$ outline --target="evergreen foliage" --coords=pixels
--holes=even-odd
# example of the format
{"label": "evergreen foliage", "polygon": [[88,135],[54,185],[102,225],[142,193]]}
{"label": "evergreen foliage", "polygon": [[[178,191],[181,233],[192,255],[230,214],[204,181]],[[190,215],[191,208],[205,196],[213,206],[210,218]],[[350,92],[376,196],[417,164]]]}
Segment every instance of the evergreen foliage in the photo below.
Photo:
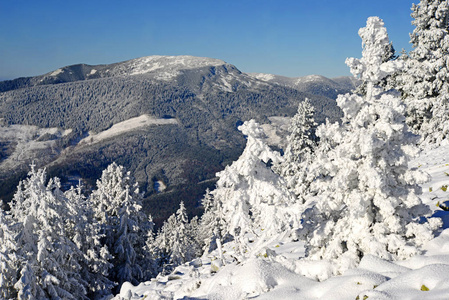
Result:
{"label": "evergreen foliage", "polygon": [[303,223],[301,233],[306,242],[307,256],[312,259],[325,259],[337,262],[337,273],[352,267],[366,254],[371,254],[388,259],[404,259],[418,252],[421,245],[433,237],[432,231],[439,225],[438,219],[429,219],[423,223],[419,220],[430,213],[429,207],[423,205],[419,197],[420,189],[418,184],[426,180],[426,175],[409,169],[408,164],[409,158],[413,154],[416,137],[409,133],[404,121],[404,106],[398,96],[385,90],[376,83],[401,68],[401,61],[383,62],[384,52],[389,43],[387,33],[382,20],[377,17],[369,17],[365,28],[360,29],[359,34],[363,41],[362,59],[348,59],[347,64],[351,67],[351,72],[365,82],[367,87],[365,96],[352,94],[340,95],[336,102],[345,114],[341,125],[328,123],[322,125],[316,130],[320,141],[313,170],[315,180],[311,187],[318,196],[316,205],[303,213]]}
{"label": "evergreen foliage", "polygon": [[162,273],[166,273],[172,271],[175,267],[191,260],[198,256],[200,253],[200,246],[196,243],[197,239],[197,219],[195,218],[189,223],[185,206],[182,200],[176,213],[170,216],[164,223],[153,242],[149,243],[153,253],[157,253],[158,266]]}
{"label": "evergreen foliage", "polygon": [[210,190],[206,190],[206,192],[202,200],[202,204],[204,208],[204,212],[200,220],[200,225],[197,234],[199,241],[202,241],[203,249],[204,253],[208,253],[214,250],[218,247],[218,243],[229,241],[226,235],[226,223],[224,218],[223,213],[222,203],[219,201],[215,201],[212,194]]}
{"label": "evergreen foliage", "polygon": [[51,179],[46,185],[46,175],[45,170],[35,170],[33,165],[29,177],[20,184],[14,198],[12,210],[12,216],[17,225],[16,249],[21,258],[19,279],[15,284],[19,299],[44,299],[48,298],[79,299],[86,299],[88,283],[81,276],[81,267],[77,247],[68,237],[65,226],[66,199],[62,195],[58,178]]}
{"label": "evergreen foliage", "polygon": [[77,258],[81,266],[80,270],[81,276],[88,284],[87,296],[92,299],[100,298],[111,294],[111,290],[115,285],[112,281],[108,279],[109,271],[113,265],[109,262],[112,258],[106,246],[101,244],[101,240],[104,236],[100,233],[101,229],[100,224],[96,221],[93,215],[93,208],[91,204],[81,192],[81,186],[67,190],[64,194],[67,200],[66,213],[66,233],[68,237],[77,247],[71,256]]}
{"label": "evergreen foliage", "polygon": [[13,225],[10,216],[0,208],[0,299],[12,299],[17,297],[17,293],[14,287],[17,275],[17,271],[20,261],[20,257],[18,257],[18,250],[16,245]]}
{"label": "evergreen foliage", "polygon": [[399,76],[396,88],[401,92],[407,106],[407,123],[414,132],[421,135],[421,141],[425,144],[439,144],[446,138],[449,131],[449,116],[447,112],[449,108],[449,36],[448,31],[449,3],[445,0],[421,0],[419,4],[412,7],[412,23],[415,27],[410,37],[414,49],[408,55],[404,72]]}
{"label": "evergreen foliage", "polygon": [[280,165],[275,165],[275,169],[283,177],[286,182],[287,188],[292,191],[301,202],[305,201],[304,197],[309,189],[310,182],[308,178],[308,169],[312,159],[318,140],[316,136],[316,129],[318,125],[314,119],[314,109],[309,100],[307,99],[298,105],[298,110],[296,114],[292,119],[289,128],[290,134],[287,140],[288,142],[283,159]]}
{"label": "evergreen foliage", "polygon": [[148,232],[152,230],[153,226],[151,219],[141,211],[142,205],[142,196],[139,191],[137,184],[126,169],[122,166],[113,163],[104,170],[101,177],[97,182],[97,189],[93,191],[90,198],[91,204],[94,209],[94,217],[101,227],[101,234],[104,236],[103,243],[109,250],[113,257],[110,261],[113,265],[110,278],[120,285],[126,281],[136,284],[140,280],[144,280],[144,270],[142,270],[142,263],[146,258],[146,254],[144,251]]}
{"label": "evergreen foliage", "polygon": [[215,239],[219,236],[224,237],[228,235],[232,236],[236,242],[242,255],[248,250],[248,237],[269,236],[291,227],[294,218],[287,211],[287,207],[294,204],[294,198],[286,188],[285,183],[267,164],[276,164],[280,162],[281,158],[278,152],[273,151],[263,140],[265,135],[262,129],[255,121],[251,120],[238,127],[247,138],[247,144],[240,158],[217,174],[219,179],[215,190],[211,192],[214,201],[215,213],[218,217],[219,222],[225,222],[224,231],[215,235]]}

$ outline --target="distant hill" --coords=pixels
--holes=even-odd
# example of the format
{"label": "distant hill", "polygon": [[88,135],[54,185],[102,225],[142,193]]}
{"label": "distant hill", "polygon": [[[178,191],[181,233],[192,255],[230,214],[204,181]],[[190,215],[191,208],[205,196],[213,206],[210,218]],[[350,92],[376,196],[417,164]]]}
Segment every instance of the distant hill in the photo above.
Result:
{"label": "distant hill", "polygon": [[19,179],[25,176],[33,160],[40,167],[47,167],[49,175],[60,177],[67,186],[81,180],[88,190],[92,188],[104,168],[114,161],[127,167],[140,183],[145,193],[145,206],[159,222],[173,212],[179,201],[184,200],[191,215],[200,213],[199,200],[207,187],[212,188],[215,182],[215,174],[239,156],[245,144],[245,139],[237,129],[239,124],[253,118],[262,123],[270,123],[269,116],[290,117],[295,114],[299,102],[308,97],[316,108],[318,121],[340,119],[341,113],[335,103],[336,94],[350,91],[356,83],[348,78],[329,79],[319,76],[310,76],[299,78],[289,78],[280,76],[242,73],[236,67],[221,60],[188,56],[150,56],[109,65],[77,65],[65,67],[43,75],[0,82],[0,198],[7,200],[11,198]]}
{"label": "distant hill", "polygon": [[298,77],[294,78],[276,75],[259,73],[249,73],[249,75],[260,80],[281,85],[284,86],[293,88],[302,92],[309,93],[315,95],[319,95],[334,99],[340,94],[343,94],[355,88],[357,84],[357,79],[348,76],[329,79],[323,76],[317,75],[311,75],[303,77]]}

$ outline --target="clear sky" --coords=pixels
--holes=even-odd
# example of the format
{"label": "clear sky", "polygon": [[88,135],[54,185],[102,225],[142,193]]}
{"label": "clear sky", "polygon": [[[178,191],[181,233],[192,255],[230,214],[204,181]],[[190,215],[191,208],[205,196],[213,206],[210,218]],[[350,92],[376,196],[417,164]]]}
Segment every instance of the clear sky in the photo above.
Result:
{"label": "clear sky", "polygon": [[92,64],[107,64],[150,55],[190,55],[217,58],[233,64],[242,71],[268,73],[294,77],[315,74],[333,77],[351,74],[344,63],[346,57],[361,57],[361,41],[357,33],[358,29],[366,24],[367,16],[380,16],[384,21],[391,40],[398,53],[403,48],[410,51],[409,34],[412,30],[410,8],[414,0],[226,0],[141,0],[118,1],[114,0],[0,0],[0,80],[43,74],[64,66],[81,63]]}

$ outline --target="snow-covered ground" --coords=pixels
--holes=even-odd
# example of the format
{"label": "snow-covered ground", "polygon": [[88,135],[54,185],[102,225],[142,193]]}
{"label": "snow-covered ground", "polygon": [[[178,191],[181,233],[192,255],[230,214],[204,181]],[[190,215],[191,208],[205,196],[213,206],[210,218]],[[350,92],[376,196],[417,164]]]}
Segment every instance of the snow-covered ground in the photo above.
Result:
{"label": "snow-covered ground", "polygon": [[189,56],[185,55],[181,56],[162,56],[154,55],[156,56],[151,56],[139,58],[127,61],[120,64],[110,70],[111,75],[117,76],[118,75],[136,75],[154,73],[155,75],[155,79],[164,80],[169,80],[177,76],[181,70],[192,69],[210,66],[217,66],[225,64],[223,60],[209,58]]}
{"label": "snow-covered ground", "polygon": [[17,165],[24,162],[28,162],[34,159],[38,159],[44,152],[51,155],[60,150],[56,146],[56,140],[70,133],[73,130],[65,130],[57,128],[40,128],[36,126],[22,125],[12,125],[8,126],[0,126],[0,143],[6,143],[10,145],[11,151],[7,158],[0,162],[1,169],[12,170],[17,167]]}
{"label": "snow-covered ground", "polygon": [[115,124],[108,129],[99,133],[95,134],[89,133],[90,135],[80,141],[79,145],[88,144],[93,144],[109,138],[117,136],[127,132],[136,130],[143,127],[158,125],[177,125],[178,121],[175,119],[168,119],[156,118],[152,116],[146,115],[141,115],[141,116],[129,119],[125,121]]}
{"label": "snow-covered ground", "polygon": [[[46,157],[48,163],[58,158],[60,154],[68,150],[63,148],[56,142],[63,137],[71,133],[72,129],[65,130],[60,128],[41,128],[36,126],[24,125],[14,125],[4,126],[0,125],[0,148],[4,157],[0,161],[0,167],[4,170],[14,170],[24,164],[30,164],[34,160],[42,159],[42,157]],[[147,115],[142,115],[113,125],[109,129],[95,134],[91,133],[77,144],[77,148],[97,143],[107,139],[111,138],[150,126],[175,125],[179,124],[176,119],[168,119],[158,118]],[[163,183],[159,188],[164,189]]]}
{"label": "snow-covered ground", "polygon": [[304,259],[304,244],[299,241],[292,241],[287,232],[266,241],[256,241],[249,259],[239,262],[233,256],[233,243],[224,244],[224,264],[215,252],[178,267],[171,275],[159,276],[151,281],[142,283],[137,287],[125,282],[115,299],[203,299],[331,299],[336,300],[353,299],[449,299],[449,213],[437,207],[449,200],[449,192],[446,188],[449,184],[449,144],[424,152],[411,163],[411,167],[417,167],[429,173],[431,177],[431,181],[422,185],[423,191],[422,200],[434,210],[434,216],[443,218],[443,227],[436,237],[425,245],[421,254],[402,261],[389,261],[368,255],[364,256],[359,266],[338,276],[332,276],[326,263]]}

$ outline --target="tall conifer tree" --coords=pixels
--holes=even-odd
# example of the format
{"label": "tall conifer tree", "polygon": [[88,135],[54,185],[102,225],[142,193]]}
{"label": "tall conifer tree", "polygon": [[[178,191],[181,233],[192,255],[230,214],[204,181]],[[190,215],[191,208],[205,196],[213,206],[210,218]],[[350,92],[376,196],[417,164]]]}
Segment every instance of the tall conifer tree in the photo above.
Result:
{"label": "tall conifer tree", "polygon": [[351,67],[351,72],[365,82],[367,87],[365,96],[353,94],[340,95],[336,101],[344,114],[342,124],[323,124],[317,130],[320,143],[314,170],[315,180],[312,187],[318,195],[317,204],[304,212],[302,232],[306,240],[306,249],[309,257],[315,259],[324,259],[336,262],[337,270],[341,272],[356,265],[363,255],[370,254],[387,259],[404,259],[418,252],[421,245],[433,237],[433,231],[439,224],[439,219],[430,219],[426,222],[418,222],[419,218],[430,214],[430,209],[422,203],[419,197],[420,189],[418,184],[427,180],[427,175],[409,169],[408,162],[414,152],[415,136],[408,132],[403,113],[405,108],[400,98],[393,93],[387,92],[377,84],[382,78],[397,71],[401,66],[401,61],[383,62],[384,51],[389,43],[388,36],[382,20],[377,17],[369,17],[366,26],[358,31],[363,43],[362,59],[348,59],[347,64]]}
{"label": "tall conifer tree", "polygon": [[416,27],[410,37],[414,49],[409,53],[404,72],[398,78],[396,88],[401,92],[407,106],[407,123],[414,132],[421,135],[421,141],[425,144],[438,144],[446,138],[449,133],[449,30],[448,25],[449,5],[447,0],[421,0],[419,4],[412,7],[412,24]]}

